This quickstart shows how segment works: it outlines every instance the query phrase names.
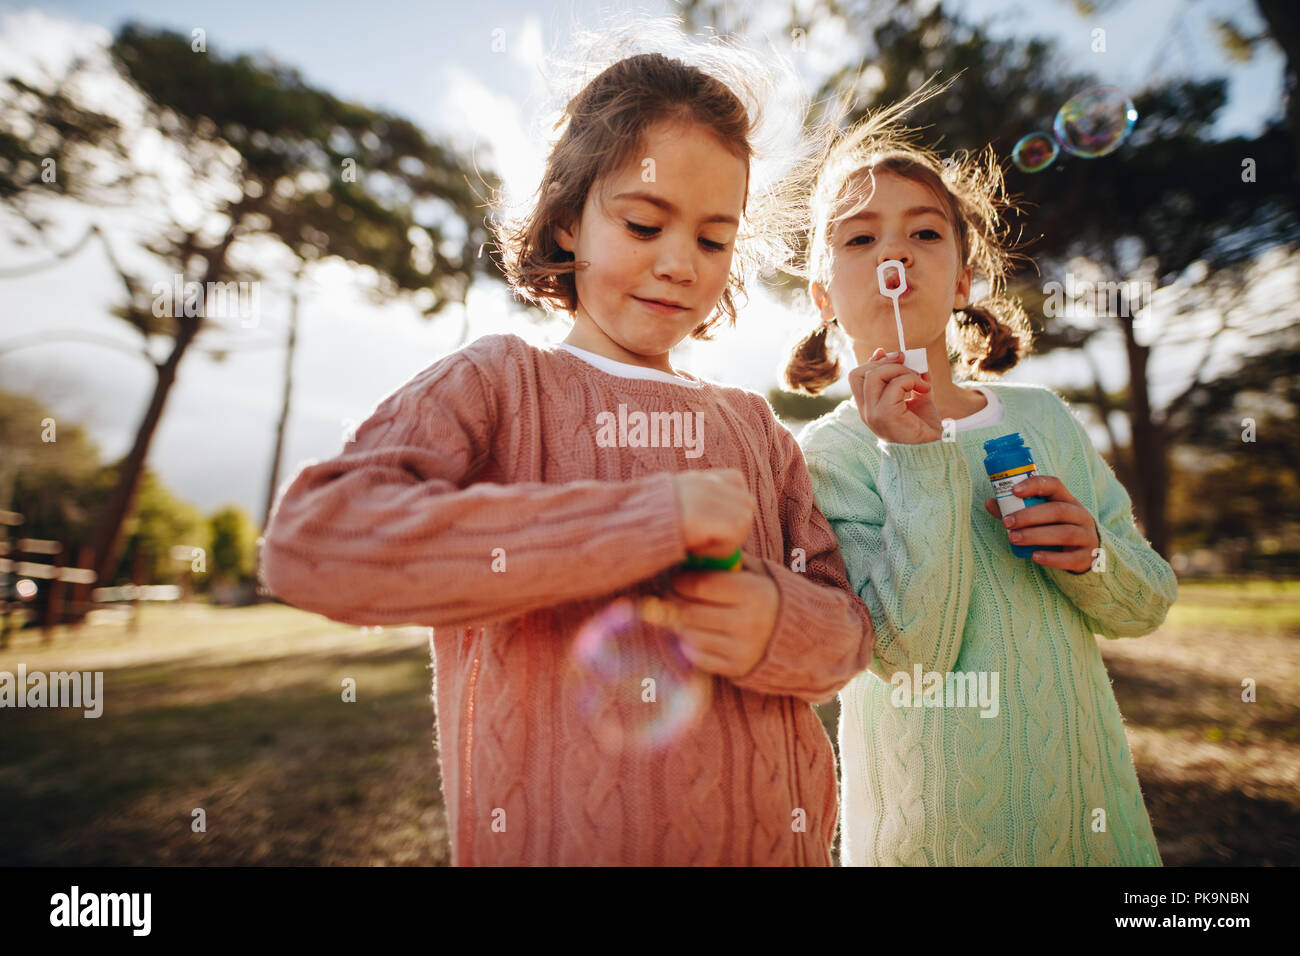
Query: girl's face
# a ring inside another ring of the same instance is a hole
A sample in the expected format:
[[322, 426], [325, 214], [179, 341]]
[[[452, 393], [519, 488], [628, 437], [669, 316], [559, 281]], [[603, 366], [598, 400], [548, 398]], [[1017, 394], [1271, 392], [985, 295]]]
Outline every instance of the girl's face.
[[578, 267], [575, 273], [578, 305], [568, 343], [626, 362], [669, 371], [667, 352], [712, 314], [726, 287], [747, 183], [748, 165], [728, 151], [711, 131], [701, 125], [663, 122], [647, 129], [640, 152], [628, 164], [592, 186], [578, 223], [556, 229], [557, 244], [574, 254]]
[[[866, 207], [847, 220], [833, 222], [828, 234], [831, 267], [829, 288], [813, 282], [812, 296], [824, 319], [837, 318], [848, 337], [870, 350], [880, 346], [889, 352], [898, 350], [898, 337], [891, 299], [879, 293], [877, 267], [881, 262], [896, 258], [904, 263], [907, 289], [898, 300], [907, 348], [922, 348], [942, 341], [951, 312], [969, 304], [971, 269], [961, 269], [956, 230], [945, 215], [944, 205], [926, 185], [887, 171], [876, 171], [874, 194]], [[851, 210], [871, 184], [870, 174], [858, 174], [846, 200], [840, 204], [836, 214]]]

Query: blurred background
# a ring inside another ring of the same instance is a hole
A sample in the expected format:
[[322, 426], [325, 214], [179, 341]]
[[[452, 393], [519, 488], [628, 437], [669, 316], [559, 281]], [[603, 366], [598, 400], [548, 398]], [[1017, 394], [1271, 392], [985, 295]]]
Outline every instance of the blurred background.
[[[847, 95], [856, 113], [902, 98], [934, 73], [954, 84], [910, 118], [943, 153], [994, 146], [1021, 208], [1012, 223], [1025, 257], [1012, 283], [1037, 329], [1036, 355], [1006, 377], [1052, 386], [1075, 407], [1131, 496], [1142, 531], [1180, 576], [1180, 600], [1154, 635], [1102, 644], [1166, 865], [1294, 865], [1300, 861], [1300, 167], [1300, 15], [1288, 0], [1028, 0], [790, 2], [373, 4], [70, 2], [0, 3], [0, 672], [102, 669], [108, 694], [99, 720], [68, 709], [0, 709], [0, 864], [446, 864], [449, 853], [435, 757], [427, 631], [347, 627], [278, 603], [256, 589], [256, 542], [276, 491], [306, 459], [329, 459], [381, 399], [441, 356], [484, 334], [511, 332], [541, 345], [560, 341], [568, 326], [511, 299], [488, 242], [486, 198], [526, 199], [539, 177], [556, 92], [548, 66], [579, 31], [633, 16], [676, 17], [685, 34], [717, 33], [788, 58], [814, 104]], [[845, 381], [818, 399], [782, 391], [777, 381], [790, 347], [816, 323], [804, 289], [778, 273], [753, 286], [736, 328], [674, 352], [674, 361], [697, 374], [762, 392], [794, 432], [849, 396]], [[1051, 145], [1054, 119], [1071, 98], [1104, 84], [1136, 111], [1102, 156], [1067, 150], [1035, 172], [1024, 136]], [[366, 689], [350, 707], [338, 707], [341, 680]], [[834, 740], [837, 705], [819, 708]]]

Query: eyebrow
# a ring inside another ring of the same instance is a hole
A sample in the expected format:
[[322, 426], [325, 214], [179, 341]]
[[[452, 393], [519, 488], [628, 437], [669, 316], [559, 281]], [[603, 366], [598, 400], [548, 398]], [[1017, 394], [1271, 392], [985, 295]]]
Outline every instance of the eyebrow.
[[[663, 198], [647, 192], [636, 191], [621, 193], [613, 197], [614, 200], [630, 199], [643, 201], [660, 208], [671, 214], [676, 214], [680, 211], [674, 204]], [[723, 223], [738, 226], [739, 222], [737, 218], [723, 214], [715, 214], [704, 218], [700, 221], [707, 223]]]
[[[947, 220], [947, 215], [939, 208], [932, 206], [917, 206], [907, 209], [904, 214], [906, 218], [930, 213], [935, 214]], [[878, 213], [867, 211], [855, 215], [843, 220], [838, 224], [843, 225], [856, 220], [868, 220], [880, 217]]]

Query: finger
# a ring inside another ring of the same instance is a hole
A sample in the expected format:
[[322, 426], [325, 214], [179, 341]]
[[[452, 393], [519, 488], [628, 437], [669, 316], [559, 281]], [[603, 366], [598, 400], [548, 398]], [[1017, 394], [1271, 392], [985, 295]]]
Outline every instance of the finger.
[[893, 353], [892, 357], [886, 356], [882, 349], [877, 348], [869, 360], [851, 370], [849, 374], [849, 380], [851, 389], [855, 387], [855, 383], [859, 383], [882, 370], [903, 370], [901, 353]]
[[871, 369], [865, 379], [865, 393], [869, 403], [873, 408], [881, 402], [883, 393], [894, 380], [903, 377], [907, 377], [919, 380], [915, 373], [898, 364], [890, 363], [878, 365]]
[[737, 610], [735, 606], [725, 606], [686, 601], [679, 606], [678, 615], [679, 626], [677, 630], [687, 629], [700, 636], [701, 641], [708, 639], [714, 641], [723, 639], [729, 636]]
[[739, 676], [725, 658], [719, 655], [693, 646], [688, 641], [683, 641], [678, 643], [683, 655], [690, 664], [697, 669], [706, 673], [727, 677]]
[[1012, 490], [1018, 497], [1034, 496], [1050, 498], [1054, 500], [1078, 503], [1061, 481], [1054, 476], [1038, 474], [1015, 485]]
[[1084, 528], [1091, 525], [1091, 517], [1087, 510], [1075, 503], [1054, 500], [1030, 506], [1008, 515], [1010, 521], [1009, 528], [1020, 528], [1038, 525], [1057, 524], [1079, 525]]
[[[754, 572], [742, 571], [684, 571], [675, 575], [672, 584], [673, 592], [685, 602], [695, 602], [716, 606], [734, 608], [745, 600], [751, 592]], [[742, 551], [742, 563], [745, 556]]]
[[996, 499], [992, 497], [986, 499], [985, 503], [985, 508], [992, 516], [1000, 521], [1003, 519], [1001, 513], [996, 503]]
[[[697, 593], [701, 579], [711, 572], [696, 570], [683, 570], [675, 573], [672, 578], [670, 584], [673, 594], [667, 595], [665, 600], [672, 601], [674, 595], [686, 598], [692, 598]], [[694, 553], [703, 553], [696, 549]]]
[[683, 622], [674, 630], [677, 637], [681, 642], [688, 644], [698, 651], [714, 654], [720, 656], [727, 656], [736, 639], [732, 634], [694, 625]]
[[1014, 544], [1029, 546], [1039, 546], [1050, 545], [1077, 548], [1091, 546], [1092, 540], [1091, 534], [1085, 529], [1077, 525], [1069, 524], [1052, 524], [1023, 529], [1010, 532], [1009, 539]]
[[887, 405], [905, 405], [905, 396], [908, 391], [927, 391], [931, 388], [917, 373], [905, 371], [901, 374], [891, 377], [882, 391], [879, 401]]
[[[851, 389], [860, 389], [865, 387], [865, 382], [869, 375], [881, 368], [890, 368], [895, 367], [896, 363], [886, 362], [878, 360], [872, 360], [856, 367], [850, 371], [848, 376]], [[877, 353], [881, 352], [877, 348]]]
[[1063, 552], [1037, 551], [1033, 553], [1032, 558], [1036, 563], [1048, 567], [1052, 567], [1064, 570], [1080, 571], [1091, 567], [1092, 557], [1090, 552], [1079, 549], [1071, 549]]
[[865, 387], [864, 374], [855, 369], [849, 376], [850, 389], [855, 403], [861, 410], [864, 404]]

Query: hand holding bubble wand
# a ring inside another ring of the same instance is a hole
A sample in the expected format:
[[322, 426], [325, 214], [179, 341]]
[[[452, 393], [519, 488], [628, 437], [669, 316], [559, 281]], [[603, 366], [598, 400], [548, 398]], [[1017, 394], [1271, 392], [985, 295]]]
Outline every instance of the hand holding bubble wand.
[[[904, 264], [899, 260], [887, 260], [880, 263], [877, 269], [878, 285], [880, 294], [892, 300], [900, 351], [904, 357], [904, 366], [920, 374], [928, 373], [928, 358], [926, 348], [906, 349], [900, 310], [899, 299], [908, 289]], [[891, 269], [896, 270], [898, 286], [890, 288], [885, 274]]]
[[[569, 654], [576, 682], [572, 692], [578, 714], [611, 753], [627, 748], [658, 750], [676, 743], [706, 708], [714, 678], [694, 665], [683, 648], [683, 621], [674, 601], [647, 594], [621, 596], [583, 622]], [[742, 549], [738, 547], [726, 557], [704, 554], [688, 548], [679, 570], [740, 573], [743, 564]], [[707, 534], [687, 536], [690, 543], [706, 549]]]

